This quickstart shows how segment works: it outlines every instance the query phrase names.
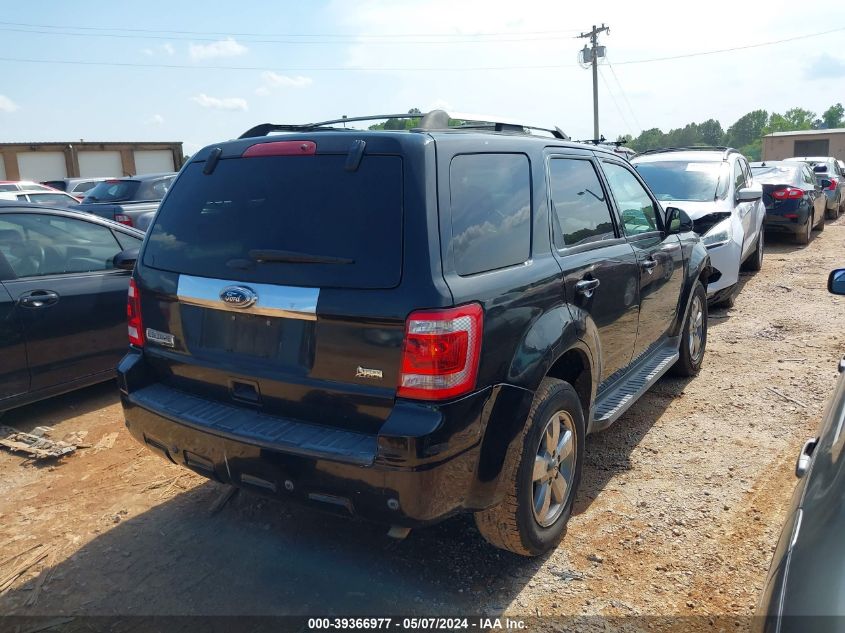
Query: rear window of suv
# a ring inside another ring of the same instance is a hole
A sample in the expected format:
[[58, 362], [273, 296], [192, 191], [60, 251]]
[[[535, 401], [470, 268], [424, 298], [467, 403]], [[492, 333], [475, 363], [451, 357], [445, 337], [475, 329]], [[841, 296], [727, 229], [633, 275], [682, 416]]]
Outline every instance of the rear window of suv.
[[204, 163], [192, 163], [186, 168], [162, 204], [144, 249], [143, 264], [154, 268], [203, 277], [294, 286], [356, 288], [393, 288], [400, 282], [402, 263], [403, 170], [400, 156], [365, 156], [356, 171], [345, 171], [346, 155], [316, 155], [223, 159], [209, 176], [203, 173]]
[[135, 180], [112, 180], [101, 182], [87, 192], [85, 197], [84, 202], [89, 203], [114, 203], [128, 201], [132, 199], [135, 193], [140, 186], [140, 182]]

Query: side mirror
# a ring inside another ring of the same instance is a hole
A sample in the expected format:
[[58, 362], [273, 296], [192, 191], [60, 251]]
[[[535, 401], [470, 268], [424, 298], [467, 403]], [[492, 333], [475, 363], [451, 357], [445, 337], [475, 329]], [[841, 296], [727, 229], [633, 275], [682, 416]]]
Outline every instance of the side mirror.
[[667, 234], [678, 234], [693, 231], [694, 227], [692, 219], [688, 216], [686, 212], [679, 208], [675, 207], [667, 207], [666, 226], [667, 224]]
[[736, 193], [736, 202], [752, 202], [761, 198], [762, 198], [762, 186], [752, 186], [739, 189]]
[[826, 179], [822, 179], [819, 181], [819, 185], [820, 185], [822, 189], [829, 189], [832, 183], [830, 180]]
[[828, 280], [828, 291], [833, 294], [841, 295], [845, 295], [845, 269], [835, 269], [830, 274]]
[[132, 271], [139, 256], [139, 248], [132, 248], [121, 251], [113, 259], [114, 268], [125, 270]]

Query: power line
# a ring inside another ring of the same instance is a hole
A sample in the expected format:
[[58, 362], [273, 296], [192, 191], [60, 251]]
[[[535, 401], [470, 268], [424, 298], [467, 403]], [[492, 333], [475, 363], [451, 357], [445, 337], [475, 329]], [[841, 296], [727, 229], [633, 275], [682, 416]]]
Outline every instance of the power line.
[[[580, 67], [576, 64], [512, 65], [506, 66], [448, 67], [360, 67], [338, 66], [312, 67], [293, 67], [285, 68], [266, 66], [216, 66], [189, 64], [164, 64], [132, 62], [106, 62], [78, 60], [0, 57], [0, 62], [93, 66], [204, 70], [256, 71], [318, 72], [327, 71], [336, 72], [403, 72], [496, 71], [519, 70], [553, 70]], [[779, 40], [731, 48], [678, 55], [665, 57], [617, 62], [616, 65], [627, 65], [675, 60], [773, 45], [845, 31], [845, 26], [835, 29]]]
[[[434, 40], [402, 39], [398, 35], [391, 39], [366, 39], [373, 36], [359, 36], [354, 39], [347, 40], [327, 39], [245, 39], [241, 37], [240, 42], [253, 44], [324, 45], [360, 43], [375, 44], [434, 44], [438, 45], [463, 43], [482, 44], [487, 43], [559, 41], [559, 36], [501, 37], [478, 39], [438, 39]], [[66, 31], [49, 31], [31, 28], [0, 27], [0, 32], [10, 32], [63, 37], [108, 38], [146, 40], [187, 41], [196, 42], [200, 41], [211, 42], [219, 41], [222, 36], [212, 37], [199, 37], [174, 35], [168, 36], [145, 34], [105, 33], [81, 33]], [[464, 37], [473, 37], [469, 35]], [[416, 36], [407, 36], [411, 38]]]
[[621, 84], [609, 59], [610, 58], [606, 58], [608, 67], [609, 67], [618, 87], [620, 92], [637, 127], [637, 129], [642, 130], [642, 126], [640, 124], [632, 107], [625, 91]]
[[160, 34], [164, 33], [199, 36], [208, 35], [239, 37], [291, 37], [296, 38], [323, 37], [356, 40], [363, 38], [443, 37], [441, 38], [466, 37], [510, 36], [517, 35], [558, 35], [579, 32], [573, 29], [561, 30], [465, 33], [448, 34], [444, 33], [404, 33], [369, 35], [365, 34], [333, 33], [242, 33], [219, 31], [201, 31], [150, 29], [118, 27], [73, 26], [65, 24], [58, 25], [27, 23], [0, 21], [2, 25], [9, 26], [72, 30], [99, 31], [112, 31], [132, 33], [151, 33]]
[[598, 73], [602, 80], [610, 97], [628, 132], [632, 137], [634, 136], [629, 122], [627, 118], [621, 109], [616, 99], [611, 90], [610, 86], [599, 66]]
[[747, 45], [721, 49], [672, 56], [617, 62], [617, 65], [639, 64], [689, 58], [708, 55], [745, 50], [801, 40], [804, 39], [826, 35], [838, 32], [845, 31], [845, 27], [841, 27], [830, 30], [782, 39]]

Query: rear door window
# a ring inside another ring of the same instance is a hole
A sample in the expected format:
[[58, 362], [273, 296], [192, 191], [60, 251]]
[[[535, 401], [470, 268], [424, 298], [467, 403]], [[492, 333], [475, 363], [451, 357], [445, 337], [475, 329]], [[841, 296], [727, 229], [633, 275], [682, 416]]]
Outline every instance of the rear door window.
[[450, 165], [450, 188], [452, 243], [455, 270], [459, 275], [464, 276], [524, 263], [530, 256], [531, 230], [531, 177], [528, 157], [522, 154], [490, 154], [455, 155]]
[[580, 159], [555, 158], [550, 161], [549, 168], [550, 185], [554, 225], [554, 241], [557, 248], [571, 247], [616, 238], [615, 230], [609, 206], [602, 186], [592, 161]]
[[143, 256], [144, 266], [202, 277], [308, 287], [393, 288], [400, 282], [402, 265], [403, 168], [401, 156], [367, 154], [356, 171], [345, 171], [346, 155], [322, 155], [310, 156], [286, 156], [222, 159], [211, 174], [203, 174], [204, 163], [191, 163], [166, 197], [149, 232]]

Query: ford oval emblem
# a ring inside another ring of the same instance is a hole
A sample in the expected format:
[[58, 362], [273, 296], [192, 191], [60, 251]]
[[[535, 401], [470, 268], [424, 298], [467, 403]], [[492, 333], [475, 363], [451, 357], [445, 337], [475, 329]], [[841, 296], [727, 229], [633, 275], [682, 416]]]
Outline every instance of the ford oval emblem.
[[258, 296], [252, 289], [244, 286], [228, 286], [221, 291], [219, 296], [223, 302], [233, 307], [240, 308], [247, 308], [256, 303]]

